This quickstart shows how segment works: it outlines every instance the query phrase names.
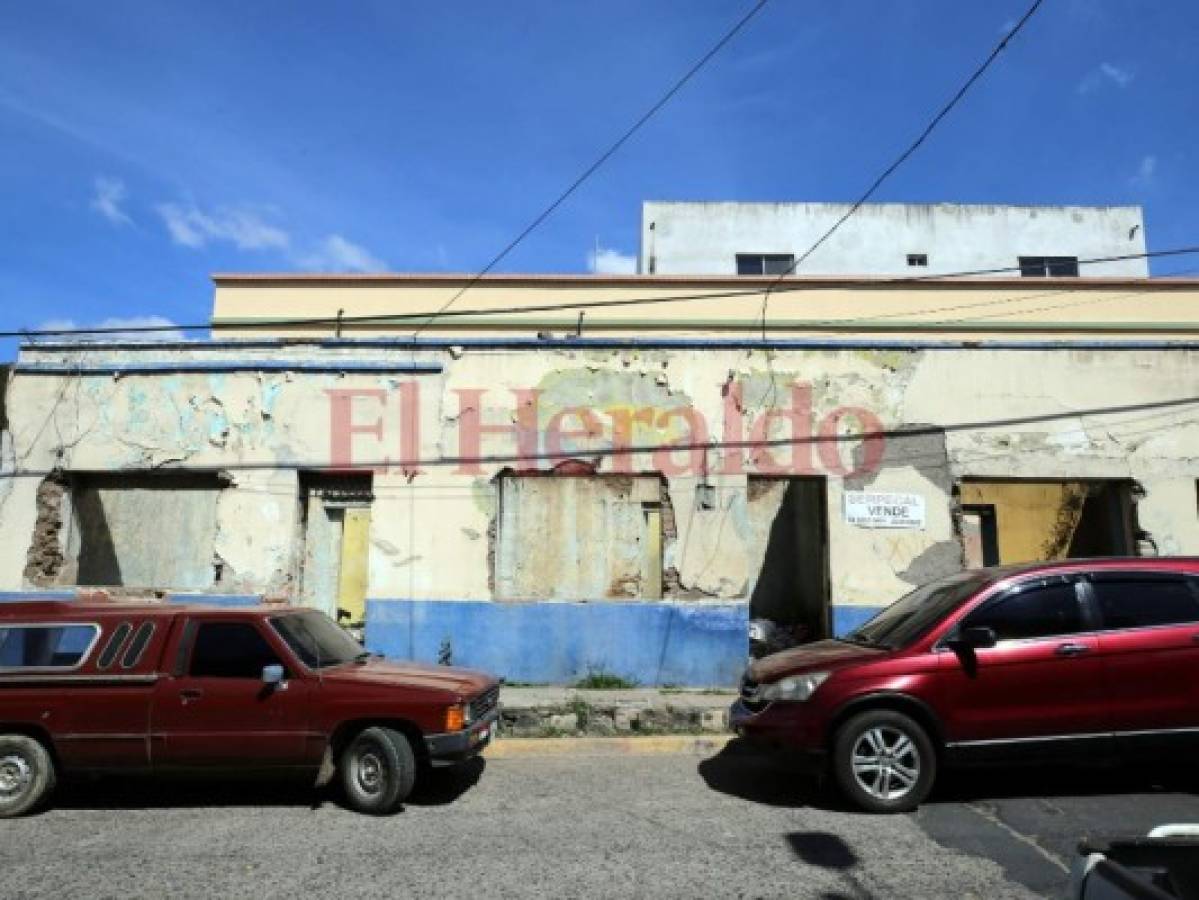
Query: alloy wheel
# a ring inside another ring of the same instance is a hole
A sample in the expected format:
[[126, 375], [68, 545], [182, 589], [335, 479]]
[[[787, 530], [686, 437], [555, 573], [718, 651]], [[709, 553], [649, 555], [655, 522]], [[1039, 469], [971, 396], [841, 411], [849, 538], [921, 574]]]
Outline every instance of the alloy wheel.
[[919, 751], [911, 737], [899, 728], [887, 725], [879, 725], [866, 730], [855, 740], [851, 759], [854, 778], [863, 790], [879, 800], [894, 801], [904, 797], [916, 786], [921, 774], [921, 760]]

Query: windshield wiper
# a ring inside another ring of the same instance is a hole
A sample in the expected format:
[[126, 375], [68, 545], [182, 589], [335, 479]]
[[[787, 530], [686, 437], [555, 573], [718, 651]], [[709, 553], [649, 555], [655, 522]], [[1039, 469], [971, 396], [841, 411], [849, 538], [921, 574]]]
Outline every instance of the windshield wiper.
[[364, 650], [356, 655], [354, 658], [354, 662], [361, 664], [372, 658], [375, 654]]
[[890, 644], [872, 639], [859, 634], [854, 633], [840, 639], [845, 642], [860, 646], [885, 649], [893, 649]]

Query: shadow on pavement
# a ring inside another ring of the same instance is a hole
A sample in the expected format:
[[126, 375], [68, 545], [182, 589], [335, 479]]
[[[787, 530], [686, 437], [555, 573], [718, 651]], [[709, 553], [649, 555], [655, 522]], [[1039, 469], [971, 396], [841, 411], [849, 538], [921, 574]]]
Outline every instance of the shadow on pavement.
[[796, 856], [803, 862], [810, 865], [837, 870], [848, 870], [858, 863], [858, 858], [850, 846], [839, 836], [826, 832], [791, 832], [784, 837]]
[[[984, 800], [1168, 793], [1199, 794], [1199, 765], [1166, 767], [1160, 764], [1129, 763], [1100, 765], [971, 767], [942, 769], [927, 804], [970, 802]], [[799, 766], [784, 753], [759, 749], [739, 738], [730, 742], [722, 752], [699, 763], [698, 772], [710, 789], [756, 803], [780, 807], [812, 807], [830, 811], [857, 812], [839, 793], [831, 779], [819, 779]]]
[[145, 809], [273, 806], [318, 808], [333, 799], [329, 789], [315, 790], [310, 780], [278, 775], [223, 777], [205, 774], [190, 777], [114, 775], [94, 778], [82, 777], [63, 779], [50, 798], [49, 809]]
[[716, 755], [700, 762], [697, 770], [710, 789], [752, 802], [781, 807], [815, 807], [825, 809], [844, 809], [839, 800], [827, 786], [797, 765], [784, 754], [761, 750], [741, 739], [735, 739]]
[[1195, 767], [1169, 766], [1130, 762], [1118, 764], [1012, 766], [945, 769], [940, 774], [932, 793], [925, 804], [970, 802], [988, 800], [1172, 793], [1199, 794], [1199, 771]]
[[[311, 779], [277, 774], [231, 776], [227, 775], [201, 774], [190, 776], [147, 776], [115, 775], [95, 778], [83, 777], [63, 779], [44, 809], [145, 809], [251, 807], [309, 808], [315, 810], [327, 805], [344, 806], [340, 788], [336, 782], [323, 788], [313, 788]], [[483, 758], [476, 758], [458, 766], [423, 771], [414, 790], [405, 805], [428, 807], [450, 805], [477, 783], [486, 766]]]
[[458, 765], [444, 768], [430, 769], [422, 772], [416, 787], [406, 803], [415, 806], [444, 806], [456, 801], [479, 781], [486, 767], [486, 762], [483, 757], [477, 756]]

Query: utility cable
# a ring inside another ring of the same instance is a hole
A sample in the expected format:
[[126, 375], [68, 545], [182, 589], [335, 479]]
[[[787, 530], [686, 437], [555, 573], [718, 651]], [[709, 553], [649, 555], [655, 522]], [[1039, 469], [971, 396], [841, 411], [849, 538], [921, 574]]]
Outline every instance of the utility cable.
[[[1035, 0], [1025, 13], [999, 42], [951, 98], [930, 121], [914, 141], [886, 168], [880, 173], [866, 190], [834, 224], [828, 229], [775, 280], [774, 287], [788, 277], [821, 246], [851, 217], [864, 205], [893, 173], [916, 152], [942, 121], [959, 103], [1042, 5], [1045, 0]], [[762, 338], [766, 339], [767, 314], [771, 288], [767, 288], [762, 305]]]
[[[790, 282], [778, 287], [757, 287], [666, 296], [654, 296], [456, 310], [441, 313], [432, 311], [342, 316], [285, 317], [238, 323], [236, 328], [249, 330], [299, 326], [329, 326], [363, 324], [387, 324], [418, 320], [436, 316], [444, 318], [475, 316], [486, 317], [538, 312], [552, 312], [654, 305], [761, 296], [768, 290], [775, 293], [886, 287], [927, 282], [937, 283], [944, 279], [977, 277], [1020, 272], [1020, 265], [958, 271], [934, 275], [898, 276], [891, 278], [830, 278], [816, 283]], [[212, 322], [121, 327], [116, 326], [51, 329], [20, 329], [0, 331], [0, 338], [25, 338], [115, 334], [144, 334], [207, 331], [214, 327]], [[1079, 266], [1199, 254], [1199, 245], [1153, 251], [1079, 259]], [[1069, 286], [1028, 297], [1090, 289], [1097, 287], [1083, 278]], [[1152, 291], [1173, 289], [1174, 285], [1164, 277], [1145, 281], [1146, 290]], [[831, 320], [849, 324], [890, 317], [886, 314], [879, 316]], [[1000, 301], [988, 300], [978, 305], [992, 305]]]

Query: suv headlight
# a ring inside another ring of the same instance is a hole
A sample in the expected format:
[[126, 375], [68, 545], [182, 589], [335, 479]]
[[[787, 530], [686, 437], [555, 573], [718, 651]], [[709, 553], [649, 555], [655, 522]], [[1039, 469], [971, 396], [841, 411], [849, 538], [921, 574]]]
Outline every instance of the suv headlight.
[[780, 700], [789, 701], [807, 701], [819, 686], [829, 677], [830, 673], [826, 671], [818, 671], [784, 678], [774, 683], [762, 685], [760, 695], [763, 700], [772, 701]]

